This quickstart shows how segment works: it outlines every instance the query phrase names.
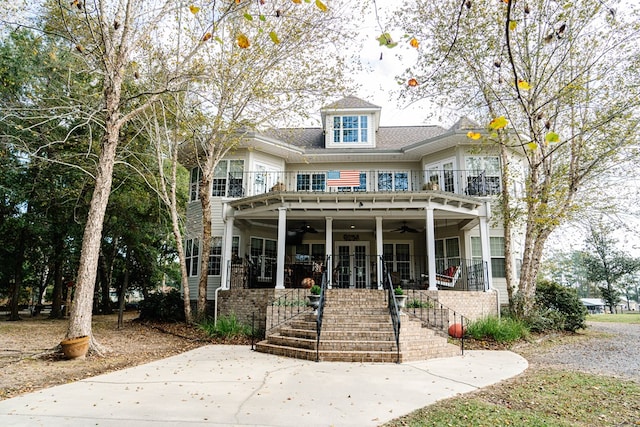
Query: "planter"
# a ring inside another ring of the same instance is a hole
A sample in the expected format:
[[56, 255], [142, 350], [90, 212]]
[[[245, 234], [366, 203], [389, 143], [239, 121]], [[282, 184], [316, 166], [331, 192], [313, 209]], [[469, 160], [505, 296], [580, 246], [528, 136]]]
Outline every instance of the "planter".
[[62, 350], [64, 354], [65, 358], [69, 359], [84, 358], [89, 348], [89, 336], [82, 336], [80, 337], [72, 338], [64, 340], [60, 343]]
[[402, 310], [404, 307], [405, 309], [407, 296], [405, 295], [395, 295], [395, 297], [398, 309], [398, 314], [402, 314]]
[[306, 304], [309, 306], [313, 308], [314, 310], [314, 314], [317, 314], [317, 310], [319, 306], [321, 295], [311, 294], [307, 296], [309, 300], [310, 301]]

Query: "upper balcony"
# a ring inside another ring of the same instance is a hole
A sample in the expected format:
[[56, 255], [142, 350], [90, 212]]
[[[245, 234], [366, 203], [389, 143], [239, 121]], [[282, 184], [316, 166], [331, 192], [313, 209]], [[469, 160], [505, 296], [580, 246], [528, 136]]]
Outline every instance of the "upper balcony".
[[[372, 170], [325, 170], [303, 171], [233, 171], [214, 178], [212, 184], [212, 197], [239, 198], [255, 196], [271, 192], [340, 193], [391, 193], [437, 191], [475, 197], [484, 197], [498, 195], [501, 190], [501, 179], [499, 175], [490, 175], [484, 170], [437, 170], [431, 169], [427, 171], [421, 170], [404, 171]], [[192, 174], [190, 201], [196, 200], [198, 185]]]

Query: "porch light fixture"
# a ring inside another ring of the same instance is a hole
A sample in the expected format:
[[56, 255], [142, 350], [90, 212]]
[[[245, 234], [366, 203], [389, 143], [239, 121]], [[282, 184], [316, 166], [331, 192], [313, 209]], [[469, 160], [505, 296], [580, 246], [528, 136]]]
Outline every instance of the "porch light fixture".
[[351, 224], [353, 225], [350, 225], [350, 229], [355, 229], [355, 225]]

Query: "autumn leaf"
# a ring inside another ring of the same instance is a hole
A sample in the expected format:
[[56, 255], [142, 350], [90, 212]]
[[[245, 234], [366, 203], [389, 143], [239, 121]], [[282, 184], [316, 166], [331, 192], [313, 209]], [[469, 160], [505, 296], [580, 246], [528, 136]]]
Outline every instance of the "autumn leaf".
[[292, 0], [293, 2], [293, 3], [297, 4], [301, 4], [301, 0]]
[[237, 36], [237, 43], [239, 47], [245, 49], [249, 47], [250, 45], [249, 39], [248, 39], [246, 35], [242, 34], [241, 34]]
[[527, 81], [519, 79], [517, 85], [518, 83], [518, 88], [521, 90], [527, 90], [531, 89], [531, 87], [530, 85]]
[[553, 132], [548, 132], [545, 137], [545, 141], [548, 143], [556, 143], [560, 141], [559, 135], [557, 133]]
[[467, 134], [467, 137], [473, 140], [478, 140], [481, 138], [481, 134], [476, 132], [469, 131]]
[[415, 37], [411, 39], [409, 43], [410, 43], [411, 46], [417, 49], [419, 47], [419, 43], [417, 39]]
[[244, 15], [243, 15], [245, 19], [249, 21], [253, 21], [253, 16], [248, 13], [244, 13]]
[[533, 151], [537, 149], [538, 148], [538, 144], [537, 143], [532, 141], [527, 144], [526, 145], [527, 148]]
[[190, 12], [195, 15], [196, 14], [200, 11], [200, 8], [194, 5], [190, 5], [189, 8]]
[[414, 78], [412, 78], [408, 80], [407, 84], [411, 87], [415, 87], [419, 85], [418, 81]]
[[393, 41], [390, 34], [388, 33], [384, 33], [376, 39], [379, 43], [381, 47], [383, 45], [389, 48], [393, 48], [393, 47], [397, 46], [397, 42], [393, 42]]
[[318, 8], [323, 12], [327, 12], [328, 8], [327, 7], [322, 1], [318, 0], [316, 0], [315, 3]]
[[508, 124], [508, 123], [507, 119], [503, 116], [502, 116], [495, 118], [489, 123], [489, 127], [492, 129], [496, 130], [505, 128]]
[[271, 31], [269, 34], [269, 36], [273, 42], [273, 43], [278, 44], [280, 43], [280, 41], [275, 31]]
[[516, 29], [517, 25], [517, 21], [513, 20], [510, 20], [509, 23], [509, 29], [510, 31], [514, 31]]
[[205, 42], [209, 40], [210, 38], [211, 40], [212, 34], [209, 32], [208, 32], [204, 34], [201, 40], [203, 42]]

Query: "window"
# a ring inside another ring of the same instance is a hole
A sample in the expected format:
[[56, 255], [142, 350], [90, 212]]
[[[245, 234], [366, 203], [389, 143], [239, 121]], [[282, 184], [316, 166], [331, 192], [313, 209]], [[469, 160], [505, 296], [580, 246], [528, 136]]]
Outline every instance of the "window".
[[378, 191], [409, 191], [409, 176], [408, 172], [404, 171], [402, 172], [378, 172]]
[[[492, 278], [502, 278], [506, 277], [505, 270], [504, 241], [504, 237], [490, 237], [490, 248], [491, 258]], [[480, 237], [471, 236], [472, 258], [475, 260], [482, 260], [482, 254], [481, 241]]]
[[187, 239], [185, 246], [185, 252], [187, 275], [190, 276], [198, 276], [199, 254], [199, 239], [195, 238], [196, 239]]
[[[456, 183], [454, 167], [454, 159], [431, 164], [426, 167], [425, 180], [425, 184], [431, 184], [427, 185], [427, 189], [438, 190], [442, 190], [448, 192], [456, 192]], [[437, 187], [433, 185], [437, 183]]]
[[504, 237], [490, 237], [491, 269], [492, 267], [492, 277], [496, 278], [497, 277], [502, 278], [506, 277], [505, 268], [504, 240]]
[[244, 160], [222, 160], [216, 165], [212, 182], [212, 196], [217, 197], [244, 197], [243, 179], [244, 165]]
[[196, 167], [191, 169], [190, 184], [190, 196], [189, 200], [194, 201], [198, 200], [199, 196], [199, 185], [201, 177], [201, 172], [200, 168]]
[[451, 266], [460, 266], [460, 247], [458, 237], [453, 237], [455, 238], [439, 239], [435, 240], [436, 272], [439, 273]]
[[364, 115], [360, 116], [337, 116], [333, 117], [333, 143], [368, 143], [368, 117]]
[[465, 163], [467, 179], [467, 186], [466, 193], [469, 195], [486, 196], [499, 194], [501, 190], [501, 170], [499, 157], [495, 156], [471, 156], [465, 158]]
[[296, 247], [295, 258], [295, 262], [308, 262], [310, 261], [323, 262], [325, 257], [325, 244], [321, 243], [314, 243], [312, 244], [297, 244]]
[[390, 270], [399, 274], [401, 280], [407, 280], [411, 279], [411, 266], [410, 257], [411, 249], [409, 243], [385, 243], [383, 246], [383, 254], [385, 263]]
[[275, 272], [275, 267], [277, 252], [277, 241], [268, 239], [258, 238], [252, 237], [250, 253], [252, 263], [259, 280], [266, 281], [272, 279]]
[[303, 174], [301, 173], [297, 175], [296, 186], [296, 191], [325, 191], [326, 187], [326, 177], [324, 173], [313, 173]]
[[222, 254], [222, 236], [212, 236], [209, 258], [208, 263], [208, 275], [213, 276], [218, 276], [221, 274]]

